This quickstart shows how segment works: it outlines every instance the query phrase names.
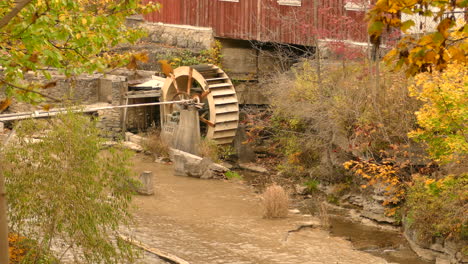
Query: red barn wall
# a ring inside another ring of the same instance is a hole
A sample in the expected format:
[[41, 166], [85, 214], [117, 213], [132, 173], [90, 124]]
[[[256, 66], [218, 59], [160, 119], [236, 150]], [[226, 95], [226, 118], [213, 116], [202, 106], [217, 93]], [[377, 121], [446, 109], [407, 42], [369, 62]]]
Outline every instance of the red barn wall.
[[[361, 42], [366, 42], [367, 36], [363, 12], [350, 12], [344, 10], [344, 0], [318, 0], [314, 5], [314, 0], [302, 0], [302, 6], [289, 6], [279, 5], [276, 0], [239, 0], [239, 2], [231, 2], [216, 0], [156, 0], [163, 5], [160, 11], [145, 16], [146, 20], [152, 22], [157, 22], [213, 28], [216, 37], [249, 40], [253, 40], [306, 45], [314, 45], [314, 37], [321, 39], [332, 39], [349, 40]], [[354, 23], [353, 25], [341, 23], [340, 18], [349, 17]]]

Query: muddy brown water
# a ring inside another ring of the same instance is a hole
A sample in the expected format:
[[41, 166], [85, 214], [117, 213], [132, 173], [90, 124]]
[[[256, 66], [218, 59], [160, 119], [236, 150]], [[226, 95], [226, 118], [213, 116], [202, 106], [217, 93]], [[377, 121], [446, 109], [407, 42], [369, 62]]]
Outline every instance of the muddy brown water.
[[331, 227], [330, 231], [332, 235], [349, 238], [354, 247], [358, 249], [386, 259], [389, 262], [405, 264], [430, 264], [434, 262], [424, 261], [411, 250], [409, 245], [403, 236], [397, 232], [382, 230], [378, 228], [357, 223], [339, 216], [331, 216]]
[[[374, 222], [364, 218], [360, 219], [356, 217], [352, 218], [347, 215], [349, 211], [343, 208], [333, 207], [328, 207], [328, 214], [331, 227], [329, 229], [331, 235], [345, 238], [351, 242], [356, 249], [370, 253], [376, 256], [382, 257], [391, 263], [412, 264], [432, 264], [433, 262], [423, 260], [411, 249], [409, 244], [400, 231], [389, 228], [385, 225], [378, 225]], [[318, 203], [312, 199], [307, 199], [298, 203], [298, 207], [305, 213], [317, 215]], [[362, 222], [368, 222], [364, 225]]]
[[[313, 217], [294, 214], [285, 219], [269, 220], [262, 218], [260, 199], [249, 186], [235, 182], [215, 180], [203, 180], [186, 177], [174, 176], [172, 166], [155, 163], [143, 156], [136, 156], [134, 160], [134, 168], [137, 173], [147, 170], [154, 171], [155, 196], [137, 196], [134, 201], [136, 222], [133, 231], [136, 238], [151, 247], [157, 248], [176, 255], [192, 263], [208, 264], [212, 263], [263, 264], [271, 263], [286, 264], [329, 264], [360, 264], [367, 263], [376, 264], [390, 263], [382, 258], [363, 251], [356, 250], [350, 242], [318, 228], [318, 220]], [[314, 227], [286, 234], [301, 225], [313, 223]]]

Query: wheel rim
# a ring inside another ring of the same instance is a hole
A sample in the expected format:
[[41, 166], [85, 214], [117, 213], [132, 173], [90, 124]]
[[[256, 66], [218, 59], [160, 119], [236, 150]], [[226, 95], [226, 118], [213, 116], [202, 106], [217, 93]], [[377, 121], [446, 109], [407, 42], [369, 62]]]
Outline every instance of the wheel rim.
[[[204, 109], [200, 111], [202, 135], [218, 144], [230, 144], [233, 140], [238, 126], [239, 114], [239, 109], [237, 97], [234, 87], [226, 73], [216, 66], [209, 64], [204, 65], [186, 66], [180, 67], [174, 70], [174, 75], [167, 78], [162, 90], [161, 101], [171, 101], [177, 99], [185, 99], [198, 97], [201, 102], [205, 103]], [[177, 109], [172, 105], [164, 105], [161, 109], [161, 120], [163, 127], [168, 120], [168, 117]]]

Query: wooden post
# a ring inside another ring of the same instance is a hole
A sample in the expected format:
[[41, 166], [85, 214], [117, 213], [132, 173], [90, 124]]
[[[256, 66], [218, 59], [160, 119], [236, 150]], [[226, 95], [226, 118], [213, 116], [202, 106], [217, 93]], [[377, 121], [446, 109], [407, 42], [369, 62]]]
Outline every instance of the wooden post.
[[[125, 135], [127, 127], [127, 116], [128, 108], [124, 108], [123, 112], [122, 125], [122, 134], [124, 139], [125, 139]], [[129, 101], [128, 97], [126, 98], [125, 99], [125, 105], [128, 105], [128, 101]]]

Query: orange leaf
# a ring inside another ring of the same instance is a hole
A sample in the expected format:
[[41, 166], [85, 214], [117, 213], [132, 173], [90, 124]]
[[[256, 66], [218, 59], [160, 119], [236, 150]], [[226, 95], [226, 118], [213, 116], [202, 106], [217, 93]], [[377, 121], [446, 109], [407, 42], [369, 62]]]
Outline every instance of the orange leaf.
[[10, 106], [12, 102], [10, 98], [6, 98], [6, 99], [0, 102], [0, 112], [4, 111], [4, 110]]
[[43, 89], [46, 89], [54, 87], [57, 85], [57, 81], [54, 81], [47, 83], [42, 86]]

